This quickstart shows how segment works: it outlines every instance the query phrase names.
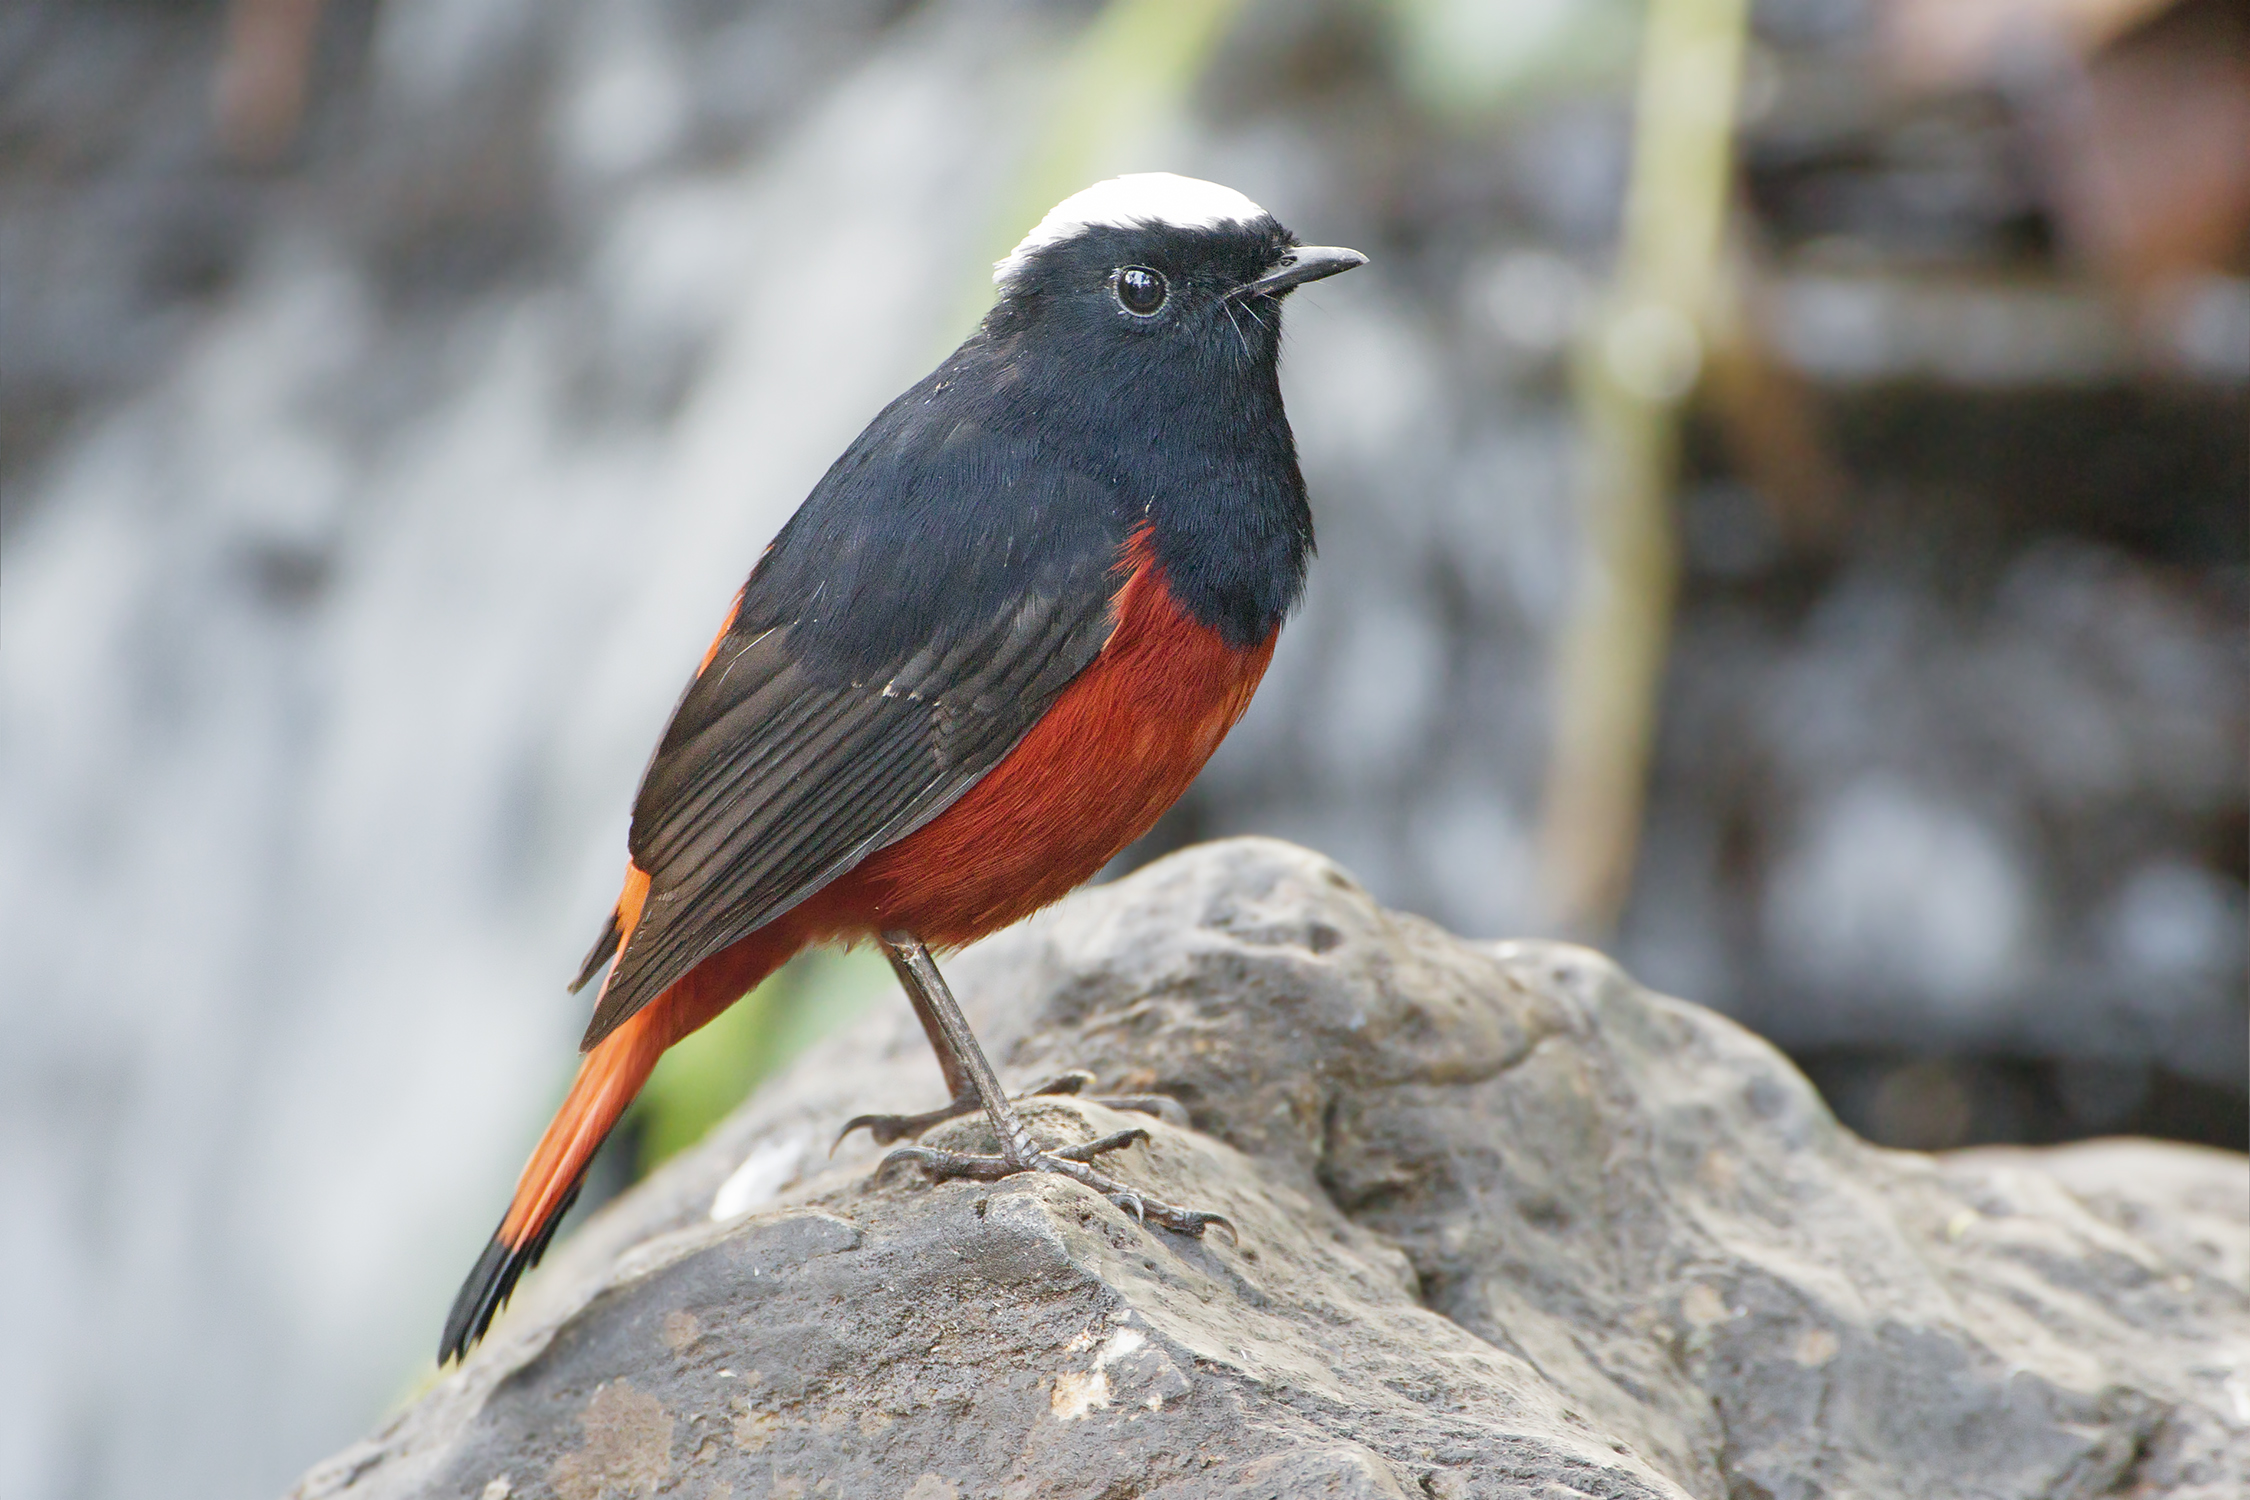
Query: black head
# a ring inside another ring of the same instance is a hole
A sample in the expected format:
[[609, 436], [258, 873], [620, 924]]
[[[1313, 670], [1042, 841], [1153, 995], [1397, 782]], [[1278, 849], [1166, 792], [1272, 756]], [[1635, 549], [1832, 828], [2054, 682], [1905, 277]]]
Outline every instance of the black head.
[[1121, 380], [1269, 377], [1279, 351], [1279, 301], [1298, 285], [1363, 264], [1366, 258], [1351, 250], [1304, 246], [1270, 214], [1231, 188], [1165, 173], [1143, 173], [1106, 180], [1060, 203], [995, 270], [999, 300], [985, 326], [989, 332], [1072, 361], [1085, 378]]
[[1278, 381], [1280, 303], [1295, 286], [1363, 264], [1353, 250], [1305, 247], [1267, 212], [1231, 188], [1166, 174], [1138, 174], [1101, 182], [1057, 206], [996, 269], [999, 298], [983, 326], [908, 402], [956, 449], [971, 430], [991, 439], [984, 470], [970, 487], [1030, 488], [1015, 466], [1092, 481], [1074, 492], [1102, 510], [1081, 517], [1113, 546], [1126, 535], [1146, 534], [1178, 603], [1237, 647], [1266, 640], [1300, 596], [1313, 526]]

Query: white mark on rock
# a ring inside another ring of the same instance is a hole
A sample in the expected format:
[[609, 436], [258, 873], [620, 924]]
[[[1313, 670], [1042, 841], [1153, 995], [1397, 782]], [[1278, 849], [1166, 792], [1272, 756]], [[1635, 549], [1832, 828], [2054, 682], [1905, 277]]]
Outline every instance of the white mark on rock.
[[1096, 1354], [1091, 1369], [1084, 1373], [1065, 1371], [1057, 1375], [1051, 1399], [1051, 1410], [1059, 1421], [1077, 1420], [1097, 1408], [1109, 1406], [1112, 1398], [1106, 1368], [1112, 1363], [1141, 1349], [1147, 1342], [1145, 1335], [1133, 1327], [1120, 1327]]
[[1823, 1328], [1807, 1328], [1800, 1333], [1793, 1346], [1791, 1356], [1796, 1363], [1805, 1368], [1819, 1368], [1834, 1358], [1840, 1349], [1840, 1343], [1835, 1334]]
[[1067, 1371], [1058, 1373], [1051, 1397], [1051, 1411], [1058, 1421], [1070, 1421], [1082, 1418], [1095, 1408], [1108, 1406], [1111, 1400], [1108, 1378], [1104, 1371], [1096, 1369], [1085, 1373]]
[[512, 1492], [512, 1482], [510, 1474], [503, 1474], [485, 1484], [480, 1494], [480, 1500], [508, 1500]]
[[1696, 1283], [1682, 1296], [1680, 1306], [1682, 1315], [1698, 1329], [1729, 1320], [1733, 1315], [1719, 1292], [1708, 1284]]
[[768, 1203], [795, 1179], [808, 1143], [803, 1135], [794, 1135], [759, 1143], [716, 1191], [709, 1214], [713, 1222], [728, 1222]]
[[1138, 1350], [1146, 1344], [1146, 1337], [1137, 1329], [1130, 1327], [1120, 1327], [1096, 1357], [1095, 1367], [1099, 1369]]
[[2240, 1373], [2227, 1377], [2223, 1384], [2223, 1388], [2228, 1396], [2238, 1425], [2250, 1426], [2250, 1380]]

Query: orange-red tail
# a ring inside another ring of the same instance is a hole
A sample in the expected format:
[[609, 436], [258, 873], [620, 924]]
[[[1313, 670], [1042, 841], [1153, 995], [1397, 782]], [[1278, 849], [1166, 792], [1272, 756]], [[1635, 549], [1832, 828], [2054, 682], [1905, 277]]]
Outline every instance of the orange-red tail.
[[575, 1082], [519, 1178], [514, 1198], [496, 1233], [461, 1288], [448, 1317], [439, 1354], [440, 1363], [463, 1356], [483, 1336], [524, 1272], [537, 1263], [577, 1194], [597, 1150], [649, 1076], [665, 1049], [717, 1016], [791, 956], [800, 944], [794, 933], [765, 929], [704, 961], [585, 1055]]

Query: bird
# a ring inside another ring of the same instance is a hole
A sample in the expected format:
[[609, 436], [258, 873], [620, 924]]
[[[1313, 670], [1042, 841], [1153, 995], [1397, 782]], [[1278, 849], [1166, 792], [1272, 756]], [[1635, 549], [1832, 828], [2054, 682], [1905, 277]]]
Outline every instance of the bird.
[[1041, 1148], [1002, 1089], [932, 957], [1019, 921], [1093, 876], [1175, 803], [1247, 707], [1303, 590], [1314, 543], [1313, 521], [1278, 378], [1281, 301], [1297, 287], [1366, 263], [1359, 251], [1303, 244], [1270, 213], [1233, 188], [1151, 171], [1100, 181], [1057, 204], [995, 267], [993, 306], [949, 358], [874, 416], [756, 561], [662, 731], [632, 804], [623, 887], [571, 990], [602, 976], [574, 1083], [525, 1167], [505, 1216], [450, 1307], [438, 1360], [464, 1359], [552, 1238], [599, 1147], [663, 1054], [808, 945], [873, 941], [884, 952], [922, 1023], [954, 1100], [930, 1114], [857, 1119], [885, 1143], [981, 1107], [1000, 1142], [997, 1156], [900, 1147], [937, 1179], [1060, 1172], [1160, 1228], [1196, 1235], [1225, 1218], [1139, 1195], [1091, 1164], [1148, 1133], [1129, 1129], [1079, 1147]]

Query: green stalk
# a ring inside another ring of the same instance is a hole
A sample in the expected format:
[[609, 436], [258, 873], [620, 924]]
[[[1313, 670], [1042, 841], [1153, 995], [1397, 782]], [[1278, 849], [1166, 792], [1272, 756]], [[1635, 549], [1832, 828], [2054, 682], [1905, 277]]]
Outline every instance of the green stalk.
[[1596, 936], [1612, 927], [1630, 890], [1677, 587], [1675, 524], [1669, 499], [1677, 466], [1680, 416], [1705, 364], [1705, 347], [1722, 271], [1721, 252], [1733, 172], [1733, 126], [1748, 14], [1747, 0], [1651, 0], [1642, 49], [1632, 169], [1613, 288], [1574, 350], [1573, 386], [1587, 448], [1581, 496], [1586, 565], [1555, 661], [1555, 736], [1546, 787], [1542, 852], [1553, 917], [1563, 929]]

